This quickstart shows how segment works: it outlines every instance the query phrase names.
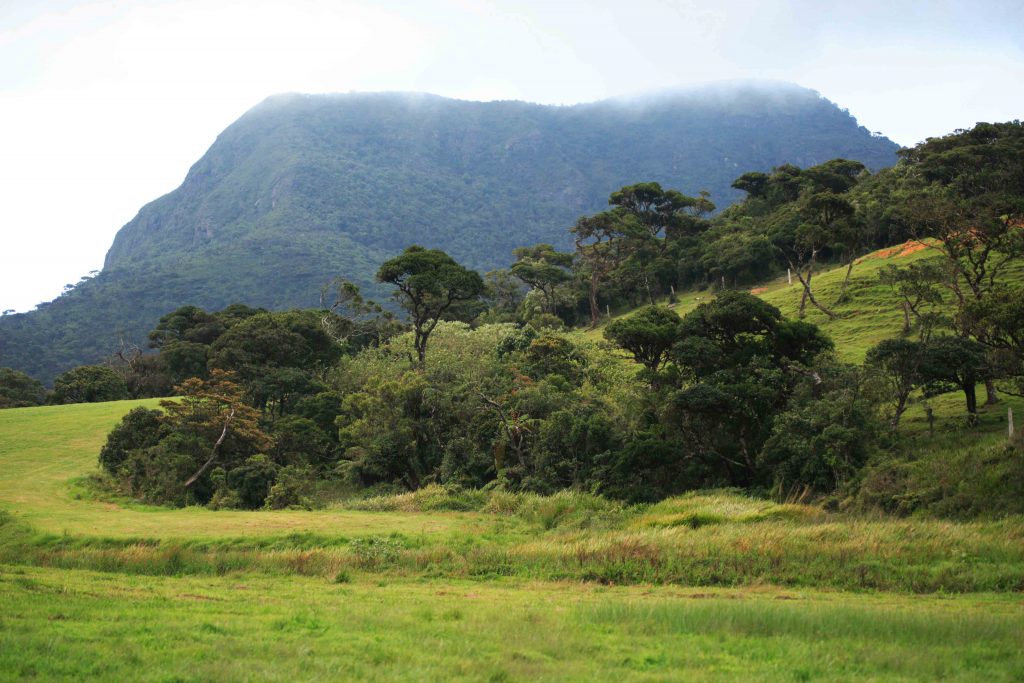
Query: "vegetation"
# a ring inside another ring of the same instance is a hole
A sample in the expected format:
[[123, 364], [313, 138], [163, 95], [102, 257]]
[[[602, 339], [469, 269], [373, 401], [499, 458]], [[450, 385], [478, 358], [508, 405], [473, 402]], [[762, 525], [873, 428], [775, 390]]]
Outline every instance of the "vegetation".
[[322, 510], [214, 511], [197, 505], [181, 509], [140, 505], [127, 498], [112, 497], [80, 477], [94, 471], [93, 460], [109, 426], [137, 403], [109, 403], [18, 409], [0, 412], [1, 500], [6, 511], [0, 525], [0, 563], [133, 574], [215, 576], [230, 573], [316, 576], [329, 581], [343, 571], [361, 580], [416, 577], [431, 580], [510, 578], [620, 584], [648, 583], [699, 586], [755, 586], [767, 583], [794, 588], [870, 589], [903, 593], [1017, 591], [1024, 587], [1024, 527], [1020, 516], [990, 521], [954, 522], [922, 518], [909, 520], [828, 512], [811, 505], [775, 503], [729, 491], [691, 493], [652, 505], [628, 506], [585, 493], [562, 492], [549, 496], [428, 486], [409, 493], [365, 498], [343, 493]]
[[[1024, 443], [1003, 417], [1024, 413], [1019, 283], [1024, 272], [1024, 205], [1019, 204], [1021, 125], [1013, 123], [966, 130], [908, 151], [897, 168], [871, 176], [860, 163], [838, 159], [804, 169], [788, 165], [736, 179], [748, 198], [711, 219], [711, 200], [640, 182], [611, 194], [609, 210], [576, 221], [573, 255], [545, 243], [519, 249], [512, 268], [482, 277], [441, 250], [411, 247], [380, 265], [378, 276], [410, 316], [407, 326], [341, 278], [322, 291], [321, 308], [270, 313], [238, 304], [215, 312], [188, 305], [163, 315], [149, 335], [153, 356], [124, 345], [106, 366], [79, 367], [57, 380], [49, 405], [0, 411], [0, 593], [16, 610], [0, 620], [0, 643], [29, 652], [10, 664], [24, 675], [120, 677], [129, 664], [176, 676], [179, 656], [229, 648], [266, 669], [266, 677], [296, 675], [292, 657], [264, 663], [265, 653], [293, 646], [340, 662], [358, 643], [362, 657], [344, 670], [360, 677], [463, 675], [468, 678], [658, 676], [666, 666], [690, 667], [711, 678], [705, 657], [722, 654], [749, 677], [1020, 677], [1020, 625], [1004, 594], [1024, 591]], [[182, 597], [213, 604], [145, 631], [175, 643], [133, 659], [83, 645], [94, 623], [119, 609], [152, 623], [152, 613], [174, 614]], [[476, 635], [468, 649], [439, 644], [425, 658], [394, 658], [392, 647], [461, 636], [471, 625]], [[761, 252], [775, 281], [749, 292], [737, 285]], [[81, 640], [44, 640], [39, 625], [47, 617], [75, 623]], [[444, 608], [437, 596], [468, 596], [478, 589], [509, 604]], [[134, 593], [110, 595], [97, 571], [121, 574]], [[24, 376], [5, 374], [7, 396], [35, 390]], [[87, 401], [169, 391], [174, 397], [137, 402]], [[665, 644], [686, 639], [705, 648], [700, 661]], [[247, 678], [227, 664], [209, 665], [208, 675]], [[906, 593], [974, 596], [925, 599], [911, 604]], [[236, 590], [264, 591], [240, 609]], [[328, 606], [344, 598], [347, 628]], [[655, 653], [638, 667], [638, 642]], [[810, 655], [829, 657], [828, 669], [812, 667]], [[637, 309], [609, 320], [611, 305]], [[507, 605], [531, 605], [521, 617]], [[804, 600], [791, 609], [776, 598]], [[72, 655], [100, 665], [67, 663]], [[557, 609], [537, 608], [549, 595]], [[176, 638], [189, 626], [200, 636]]]
[[24, 373], [8, 368], [0, 368], [0, 408], [12, 408], [39, 405], [45, 401], [45, 391], [41, 383]]
[[[1013, 390], [1024, 366], [1008, 277], [1017, 271], [1024, 250], [1012, 183], [1020, 174], [1014, 154], [996, 154], [979, 192], [961, 177], [975, 173], [972, 166], [936, 167], [935, 155], [956, 159], [979, 144], [1016, 150], [1019, 124], [984, 125], [909, 150], [896, 170], [871, 176], [861, 163], [837, 159], [804, 170], [790, 165], [736, 179], [749, 197], [711, 220], [708, 196], [690, 197], [649, 182], [624, 187], [609, 197], [610, 209], [575, 223], [576, 255], [558, 252], [548, 243], [518, 250], [510, 271], [485, 280], [442, 251], [414, 246], [382, 264], [377, 275], [409, 315], [409, 331], [349, 282], [338, 281], [334, 304], [323, 298], [323, 309], [272, 313], [238, 305], [213, 313], [188, 305], [162, 317], [149, 336], [159, 355], [149, 363], [77, 368], [60, 379], [50, 400], [87, 399], [102, 375], [115, 398], [127, 395], [127, 387], [176, 386], [181, 401], [164, 401], [165, 413], [132, 413], [112, 436], [100, 458], [117, 492], [148, 503], [247, 508], [309, 506], [313, 490], [416, 490], [431, 484], [547, 494], [569, 488], [628, 502], [655, 501], [696, 489], [735, 487], [760, 495], [866, 502], [858, 493], [868, 466], [900, 453], [908, 444], [899, 431], [901, 417], [918, 393], [925, 402], [954, 390], [964, 395], [968, 428], [980, 420], [976, 385], [985, 384], [988, 406], [998, 402], [996, 381]], [[776, 263], [800, 281], [794, 321], [764, 298], [720, 285], [684, 315], [654, 303], [603, 328], [610, 345], [558, 329], [580, 319], [600, 323], [599, 296], [626, 305], [625, 284], [639, 285], [640, 300], [673, 299], [687, 277], [709, 278], [707, 255], [717, 249], [722, 231], [764, 233]], [[916, 242], [937, 256], [877, 269], [878, 285], [902, 301], [903, 333], [865, 349], [866, 365], [845, 363], [829, 338], [808, 316], [813, 308], [824, 325], [843, 326], [846, 307], [863, 303], [857, 252], [927, 228]], [[909, 209], [940, 211], [977, 213], [990, 226], [963, 243], [944, 222], [914, 222]], [[839, 264], [834, 274], [819, 270], [828, 258]], [[837, 284], [834, 304], [818, 300]], [[631, 354], [635, 371], [614, 349]], [[513, 279], [531, 289], [517, 296]]]
[[895, 163], [897, 145], [858, 126], [855, 118], [814, 92], [789, 85], [746, 85], [722, 90], [680, 92], [647, 101], [609, 101], [571, 107], [550, 107], [514, 102], [462, 102], [424, 95], [378, 94], [274, 97], [253, 109], [223, 132], [177, 190], [145, 206], [114, 240], [102, 272], [31, 312], [4, 316], [0, 323], [0, 364], [28, 373], [49, 386], [59, 373], [78, 365], [99, 363], [120, 348], [120, 339], [142, 346], [159, 317], [187, 303], [213, 312], [236, 302], [274, 310], [316, 306], [322, 285], [340, 274], [379, 301], [389, 288], [373, 282], [379, 265], [413, 243], [444, 250], [460, 263], [483, 272], [506, 265], [513, 249], [544, 242], [566, 252], [573, 244], [566, 230], [580, 215], [601, 209], [613, 189], [648, 178], [696, 197], [703, 188], [721, 208], [742, 196], [729, 186], [737, 172], [788, 163], [811, 166], [844, 154], [875, 170]]
[[125, 680], [250, 680], [356, 679], [361, 680], [638, 680], [666, 676], [706, 681], [753, 680], [969, 680], [1012, 681], [1022, 674], [1021, 633], [1024, 629], [1016, 596], [910, 598], [771, 589], [670, 589], [654, 592], [645, 587], [465, 581], [363, 581], [361, 574], [341, 585], [318, 578], [260, 576], [200, 577], [120, 577], [112, 583], [108, 574], [7, 567], [0, 576], [0, 599], [5, 604], [0, 641], [0, 668], [18, 678]]

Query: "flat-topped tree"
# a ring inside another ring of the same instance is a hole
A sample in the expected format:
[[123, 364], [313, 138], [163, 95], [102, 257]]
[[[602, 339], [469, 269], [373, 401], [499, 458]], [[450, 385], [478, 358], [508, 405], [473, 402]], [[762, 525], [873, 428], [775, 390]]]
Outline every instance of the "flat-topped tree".
[[540, 292], [543, 300], [543, 312], [553, 314], [556, 307], [556, 288], [571, 279], [573, 253], [559, 252], [550, 244], [543, 243], [532, 246], [514, 249], [513, 254], [518, 259], [511, 267], [511, 274], [531, 287]]
[[476, 299], [484, 293], [485, 285], [479, 274], [460, 265], [445, 252], [414, 245], [407, 248], [402, 254], [383, 263], [376, 274], [376, 280], [397, 286], [396, 298], [409, 314], [414, 331], [414, 344], [420, 366], [424, 363], [427, 344], [430, 335], [443, 315], [457, 303]]

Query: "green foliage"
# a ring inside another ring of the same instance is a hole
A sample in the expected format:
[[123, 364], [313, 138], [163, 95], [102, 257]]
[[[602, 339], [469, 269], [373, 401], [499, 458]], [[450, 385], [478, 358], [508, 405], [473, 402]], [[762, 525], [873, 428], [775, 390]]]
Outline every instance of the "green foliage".
[[675, 312], [664, 307], [648, 306], [629, 317], [614, 321], [605, 328], [604, 336], [632, 354], [635, 361], [643, 365], [653, 374], [667, 358], [669, 351], [679, 338], [681, 318]]
[[927, 393], [933, 395], [943, 393], [951, 388], [962, 390], [965, 396], [969, 423], [974, 424], [977, 419], [976, 385], [983, 380], [991, 378], [991, 368], [983, 346], [978, 342], [960, 337], [950, 336], [940, 336], [932, 339], [924, 345], [921, 363], [919, 370]]
[[414, 331], [414, 345], [420, 365], [424, 363], [428, 339], [442, 317], [451, 313], [458, 304], [478, 299], [486, 291], [483, 281], [478, 273], [462, 266], [441, 250], [429, 250], [415, 245], [406, 248], [402, 254], [383, 263], [377, 272], [376, 278], [380, 282], [394, 285], [397, 289], [396, 298], [409, 315]]
[[45, 391], [41, 383], [26, 374], [10, 368], [0, 368], [0, 409], [7, 408], [25, 407], [35, 405], [41, 405], [45, 400], [46, 396]]
[[863, 372], [858, 369], [839, 366], [816, 367], [816, 374], [804, 379], [786, 408], [776, 419], [771, 434], [758, 457], [758, 463], [771, 471], [773, 491], [778, 498], [805, 497], [809, 494], [828, 494], [836, 491], [856, 477], [874, 453], [878, 443], [879, 422], [873, 401], [866, 391]]
[[117, 475], [124, 464], [134, 452], [147, 449], [157, 445], [163, 437], [167, 435], [167, 430], [162, 420], [161, 411], [138, 407], [128, 412], [117, 426], [109, 433], [107, 440], [99, 454], [99, 464], [110, 474]]
[[[237, 466], [230, 469], [226, 475], [226, 484], [237, 496], [241, 506], [252, 509], [262, 507], [270, 492], [277, 478], [279, 467], [266, 456], [258, 453], [248, 458]], [[280, 501], [280, 493], [276, 498]]]
[[125, 381], [110, 368], [103, 366], [81, 366], [61, 374], [55, 381], [50, 401], [54, 403], [87, 403], [120, 400], [128, 398], [128, 389]]

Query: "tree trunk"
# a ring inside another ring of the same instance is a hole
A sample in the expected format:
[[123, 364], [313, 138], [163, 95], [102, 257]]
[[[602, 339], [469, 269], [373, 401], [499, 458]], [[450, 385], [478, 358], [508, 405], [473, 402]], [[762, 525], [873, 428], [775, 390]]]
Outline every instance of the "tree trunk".
[[803, 319], [805, 316], [805, 312], [809, 289], [810, 281], [812, 275], [810, 271], [809, 271], [806, 284], [800, 276], [798, 271], [798, 278], [803, 288], [798, 314], [798, 318]]
[[846, 303], [847, 298], [847, 291], [853, 267], [856, 259], [851, 255], [851, 258], [849, 262], [839, 296], [837, 297], [836, 304]]
[[975, 384], [972, 382], [964, 385], [963, 390], [965, 394], [968, 415], [968, 422], [969, 426], [976, 426], [978, 421], [977, 410], [977, 405], [976, 388]]
[[425, 352], [427, 335], [423, 333], [420, 329], [416, 329], [414, 337], [414, 346], [417, 353], [418, 363], [421, 367], [425, 365]]
[[989, 379], [985, 380], [986, 398], [985, 405], [994, 405], [1000, 402], [999, 396], [993, 380]]
[[893, 432], [897, 432], [902, 414], [906, 411], [906, 404], [908, 397], [908, 393], [903, 393], [901, 392], [892, 418], [890, 421], [890, 425]]
[[902, 304], [903, 312], [903, 323], [902, 334], [905, 336], [909, 335], [912, 330], [911, 315], [911, 309], [909, 301], [904, 300]]
[[808, 301], [831, 319], [835, 319], [837, 315], [817, 301], [812, 292], [811, 285], [813, 261], [809, 267], [806, 279], [798, 272], [798, 278], [803, 286], [804, 290], [798, 317], [803, 318], [805, 314], [805, 306]]
[[235, 415], [235, 409], [232, 408], [225, 420], [221, 434], [212, 448], [210, 457], [200, 468], [197, 472], [190, 477], [184, 484], [184, 488], [188, 489], [203, 475], [216, 460], [218, 451], [226, 437], [230, 425]]
[[596, 273], [592, 273], [590, 280], [589, 292], [588, 293], [591, 316], [591, 327], [593, 328], [597, 327], [600, 317], [600, 311], [598, 307], [597, 298], [598, 277]]

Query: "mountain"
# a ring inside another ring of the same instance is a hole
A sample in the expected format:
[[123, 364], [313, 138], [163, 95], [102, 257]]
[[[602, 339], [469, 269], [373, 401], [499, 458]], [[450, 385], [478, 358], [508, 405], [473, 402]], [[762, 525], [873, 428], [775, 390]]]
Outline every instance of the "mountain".
[[378, 264], [413, 243], [445, 249], [461, 262], [483, 271], [509, 264], [512, 248], [543, 241], [570, 248], [568, 229], [580, 215], [603, 209], [611, 192], [626, 184], [652, 180], [692, 195], [706, 188], [721, 209], [740, 196], [729, 184], [741, 173], [791, 163], [804, 167], [838, 157], [857, 159], [873, 170], [893, 164], [898, 145], [859, 126], [852, 116], [813, 91], [789, 84], [739, 83], [570, 106], [546, 106], [513, 101], [477, 103], [421, 94], [280, 95], [265, 100], [228, 127], [192, 168], [180, 188], [146, 205], [116, 236], [101, 274], [31, 312], [0, 317], [0, 365], [21, 369], [47, 382], [66, 368], [105, 357], [116, 348], [119, 334], [140, 343], [160, 315], [185, 303], [215, 309], [236, 301], [272, 308], [316, 305], [321, 285], [339, 274], [381, 295], [372, 278]]

